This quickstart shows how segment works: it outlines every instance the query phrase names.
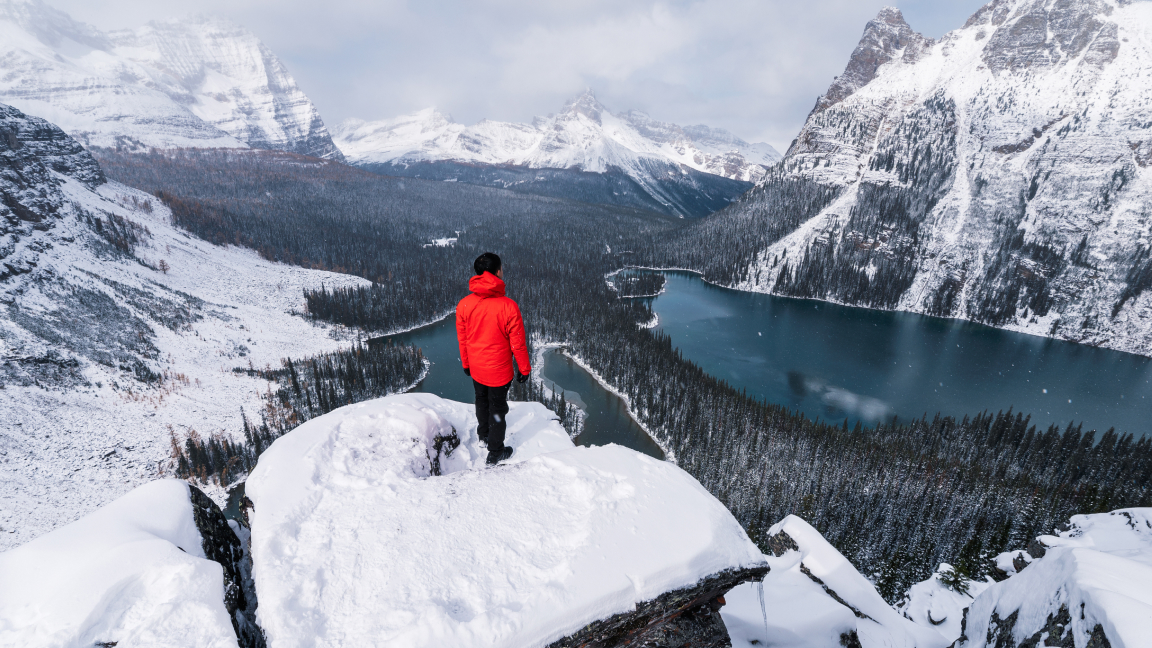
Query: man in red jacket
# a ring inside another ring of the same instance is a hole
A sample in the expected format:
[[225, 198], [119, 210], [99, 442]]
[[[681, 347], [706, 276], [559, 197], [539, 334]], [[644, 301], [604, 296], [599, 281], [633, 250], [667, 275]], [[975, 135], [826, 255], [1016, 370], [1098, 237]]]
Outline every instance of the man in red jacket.
[[[488, 448], [487, 464], [494, 464], [512, 457], [513, 448], [504, 446], [508, 408], [507, 395], [514, 376], [521, 383], [526, 382], [531, 371], [522, 316], [516, 303], [506, 296], [500, 257], [488, 251], [474, 261], [475, 276], [469, 282], [471, 293], [459, 302], [456, 312], [456, 321], [461, 360], [465, 374], [472, 378], [474, 385], [478, 435]], [[513, 357], [520, 370], [514, 372]]]

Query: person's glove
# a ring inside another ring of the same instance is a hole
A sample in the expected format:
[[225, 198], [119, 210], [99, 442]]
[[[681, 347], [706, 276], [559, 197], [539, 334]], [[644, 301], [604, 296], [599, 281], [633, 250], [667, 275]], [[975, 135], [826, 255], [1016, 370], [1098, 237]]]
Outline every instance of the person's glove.
[[525, 374], [522, 374], [517, 371], [517, 379], [516, 377], [517, 382], [522, 384], [528, 381], [529, 376]]
[[470, 369], [466, 367], [462, 369], [464, 370], [465, 375], [470, 377]]

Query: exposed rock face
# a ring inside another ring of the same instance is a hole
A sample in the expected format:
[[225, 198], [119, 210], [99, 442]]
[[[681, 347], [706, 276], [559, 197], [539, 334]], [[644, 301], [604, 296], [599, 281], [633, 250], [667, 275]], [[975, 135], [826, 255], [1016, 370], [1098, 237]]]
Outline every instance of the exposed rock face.
[[699, 648], [725, 648], [733, 645], [718, 612], [723, 604], [723, 595], [740, 583], [762, 580], [769, 570], [765, 568], [730, 570], [705, 578], [694, 586], [666, 593], [655, 599], [638, 604], [633, 612], [621, 614], [593, 623], [574, 634], [550, 644], [549, 648], [615, 648], [638, 647]]
[[1117, 24], [1106, 19], [1113, 13], [1113, 6], [1101, 0], [1058, 0], [1055, 4], [1035, 3], [1024, 5], [1013, 12], [1011, 3], [1002, 0], [987, 6], [970, 25], [986, 25], [993, 28], [1009, 23], [1004, 29], [995, 29], [982, 58], [987, 66], [994, 72], [1008, 70], [1016, 72], [1049, 68], [1085, 53], [1085, 63], [1100, 67], [1116, 59], [1120, 47]]
[[251, 573], [244, 567], [245, 552], [240, 539], [228, 522], [220, 508], [206, 495], [194, 485], [188, 485], [192, 504], [194, 521], [202, 537], [202, 547], [206, 557], [220, 564], [224, 573], [224, 602], [241, 648], [262, 648], [265, 644], [264, 638], [254, 619], [248, 616], [256, 607], [256, 602], [247, 600], [248, 596], [255, 596], [255, 590], [244, 582], [245, 576]]
[[0, 281], [12, 276], [29, 272], [36, 267], [41, 245], [17, 245], [38, 231], [50, 230], [66, 201], [59, 189], [60, 181], [52, 172], [71, 177], [93, 188], [106, 182], [103, 172], [96, 161], [75, 140], [53, 125], [39, 118], [31, 117], [12, 107], [0, 103], [0, 265]]
[[[1042, 628], [1021, 641], [1017, 641], [1014, 635], [1019, 616], [1018, 610], [1002, 620], [996, 612], [992, 614], [983, 645], [998, 648], [1076, 648], [1075, 636], [1072, 630], [1071, 616], [1066, 606], [1061, 606], [1055, 614], [1050, 614]], [[1093, 628], [1084, 648], [1111, 648], [1111, 644], [1104, 631], [1102, 625], [1098, 623]], [[963, 633], [960, 638], [952, 644], [952, 648], [960, 648], [970, 644], [970, 639]]]

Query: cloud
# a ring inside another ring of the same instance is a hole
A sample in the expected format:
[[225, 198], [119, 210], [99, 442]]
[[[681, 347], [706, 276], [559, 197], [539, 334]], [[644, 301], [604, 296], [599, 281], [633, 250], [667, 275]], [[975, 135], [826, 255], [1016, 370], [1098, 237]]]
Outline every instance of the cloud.
[[[844, 66], [867, 21], [892, 0], [748, 0], [654, 1], [430, 0], [328, 0], [323, 3], [288, 0], [48, 0], [53, 5], [103, 29], [134, 27], [151, 20], [196, 13], [218, 14], [252, 29], [284, 62], [330, 124], [352, 116], [370, 119], [392, 116], [434, 105], [466, 124], [485, 118], [520, 122], [558, 110], [566, 99], [590, 86], [611, 110], [642, 109], [657, 119], [685, 124], [702, 123], [729, 129], [745, 139], [766, 141], [781, 149], [788, 145], [819, 95]], [[959, 25], [981, 5], [980, 0], [910, 0], [898, 4], [913, 27], [934, 38]]]

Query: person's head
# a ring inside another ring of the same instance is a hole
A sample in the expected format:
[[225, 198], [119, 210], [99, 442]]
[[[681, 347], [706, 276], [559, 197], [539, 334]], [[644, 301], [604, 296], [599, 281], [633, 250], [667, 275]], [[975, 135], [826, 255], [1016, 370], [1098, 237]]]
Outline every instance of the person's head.
[[489, 272], [497, 276], [502, 278], [502, 266], [500, 256], [490, 252], [485, 252], [476, 259], [474, 263], [474, 267], [475, 275], [479, 276], [485, 272]]

